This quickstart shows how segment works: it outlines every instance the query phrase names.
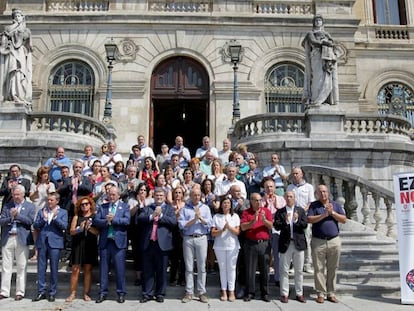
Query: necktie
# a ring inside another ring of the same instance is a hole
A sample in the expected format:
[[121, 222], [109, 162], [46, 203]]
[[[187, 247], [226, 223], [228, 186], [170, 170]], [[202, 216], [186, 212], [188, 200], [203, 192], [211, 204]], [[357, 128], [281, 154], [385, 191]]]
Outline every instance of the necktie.
[[[108, 238], [114, 239], [112, 238], [114, 238], [114, 229], [112, 224], [110, 224], [108, 228]], [[114, 215], [115, 215], [116, 211], [116, 207], [115, 203], [113, 203], [112, 202], [111, 207], [109, 212]]]
[[150, 240], [155, 241], [157, 241], [157, 230], [159, 217], [158, 216], [154, 217], [153, 225], [150, 239]]

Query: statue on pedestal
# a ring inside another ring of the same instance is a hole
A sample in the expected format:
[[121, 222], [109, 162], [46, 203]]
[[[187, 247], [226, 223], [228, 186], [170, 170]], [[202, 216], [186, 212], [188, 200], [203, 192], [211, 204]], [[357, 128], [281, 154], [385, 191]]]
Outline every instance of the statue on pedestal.
[[31, 106], [32, 92], [32, 53], [31, 32], [26, 26], [25, 17], [20, 9], [12, 9], [12, 24], [5, 27], [3, 32], [0, 35], [0, 102], [11, 101], [18, 103], [23, 103], [28, 106]]
[[302, 43], [305, 50], [305, 81], [303, 97], [303, 101], [305, 105], [314, 106], [318, 106], [322, 104], [327, 104], [334, 105], [338, 104], [339, 98], [337, 71], [337, 57], [335, 49], [335, 43], [329, 33], [324, 30], [324, 21], [322, 15], [315, 15], [313, 19], [313, 30], [307, 33]]

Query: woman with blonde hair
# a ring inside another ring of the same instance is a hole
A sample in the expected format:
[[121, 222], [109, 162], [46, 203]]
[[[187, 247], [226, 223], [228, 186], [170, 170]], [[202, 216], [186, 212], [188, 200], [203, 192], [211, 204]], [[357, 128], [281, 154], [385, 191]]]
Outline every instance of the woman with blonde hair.
[[78, 200], [75, 206], [75, 214], [72, 220], [70, 231], [72, 238], [72, 250], [71, 257], [72, 271], [70, 283], [70, 296], [66, 298], [66, 302], [72, 302], [75, 298], [81, 266], [84, 270], [84, 293], [83, 298], [86, 302], [91, 300], [89, 293], [91, 288], [92, 270], [93, 266], [98, 264], [98, 252], [97, 243], [98, 229], [93, 226], [92, 225], [93, 216], [94, 218], [96, 211], [95, 201], [91, 197], [85, 196]]

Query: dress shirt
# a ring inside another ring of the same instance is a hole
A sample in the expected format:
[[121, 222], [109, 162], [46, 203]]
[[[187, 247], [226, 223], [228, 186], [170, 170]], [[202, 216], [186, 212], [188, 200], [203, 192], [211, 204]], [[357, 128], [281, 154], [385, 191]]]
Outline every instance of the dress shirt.
[[171, 160], [171, 156], [175, 154], [179, 154], [182, 150], [184, 156], [180, 157], [179, 164], [180, 162], [180, 167], [184, 168], [187, 167], [191, 159], [191, 156], [188, 148], [181, 146], [179, 149], [176, 145], [169, 150], [169, 160]]
[[201, 217], [205, 220], [206, 224], [204, 224], [199, 220], [191, 226], [187, 227], [186, 228], [186, 224], [195, 218], [195, 213], [193, 204], [191, 202], [187, 202], [183, 208], [180, 211], [178, 222], [179, 228], [181, 229], [184, 236], [190, 236], [195, 234], [204, 235], [208, 234], [212, 224], [212, 218], [210, 208], [206, 205], [200, 202], [196, 205], [199, 207]]
[[214, 158], [218, 158], [218, 152], [216, 148], [215, 147], [211, 147], [208, 149], [203, 148], [205, 147], [201, 147], [196, 150], [196, 153], [195, 157], [198, 158], [202, 158], [208, 150], [211, 152], [214, 157]]
[[[283, 187], [284, 185], [283, 181], [280, 175], [276, 173], [275, 175], [275, 166], [268, 166], [264, 168], [263, 173], [263, 177], [273, 176], [272, 175], [274, 174], [273, 179], [275, 182], [276, 187]], [[277, 167], [280, 173], [284, 175], [286, 175], [286, 173], [285, 168], [281, 165], [277, 165]]]
[[314, 187], [310, 184], [304, 181], [302, 183], [298, 184], [289, 184], [286, 191], [291, 191], [295, 193], [295, 195], [296, 205], [297, 205], [305, 209], [306, 212], [308, 206], [311, 202], [315, 201], [314, 191]]

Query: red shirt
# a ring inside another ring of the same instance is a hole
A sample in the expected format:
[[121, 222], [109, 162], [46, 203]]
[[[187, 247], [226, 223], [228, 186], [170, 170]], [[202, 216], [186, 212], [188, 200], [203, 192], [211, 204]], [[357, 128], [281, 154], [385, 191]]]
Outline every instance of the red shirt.
[[[261, 217], [259, 216], [257, 221], [256, 221], [251, 228], [245, 231], [245, 235], [247, 239], [254, 240], [270, 240], [270, 229], [268, 229], [262, 221]], [[240, 224], [251, 222], [250, 221], [255, 218], [255, 212], [252, 207], [244, 211], [243, 211]], [[268, 221], [272, 222], [272, 214], [268, 208], [259, 207], [259, 214], [264, 210], [265, 217]]]

